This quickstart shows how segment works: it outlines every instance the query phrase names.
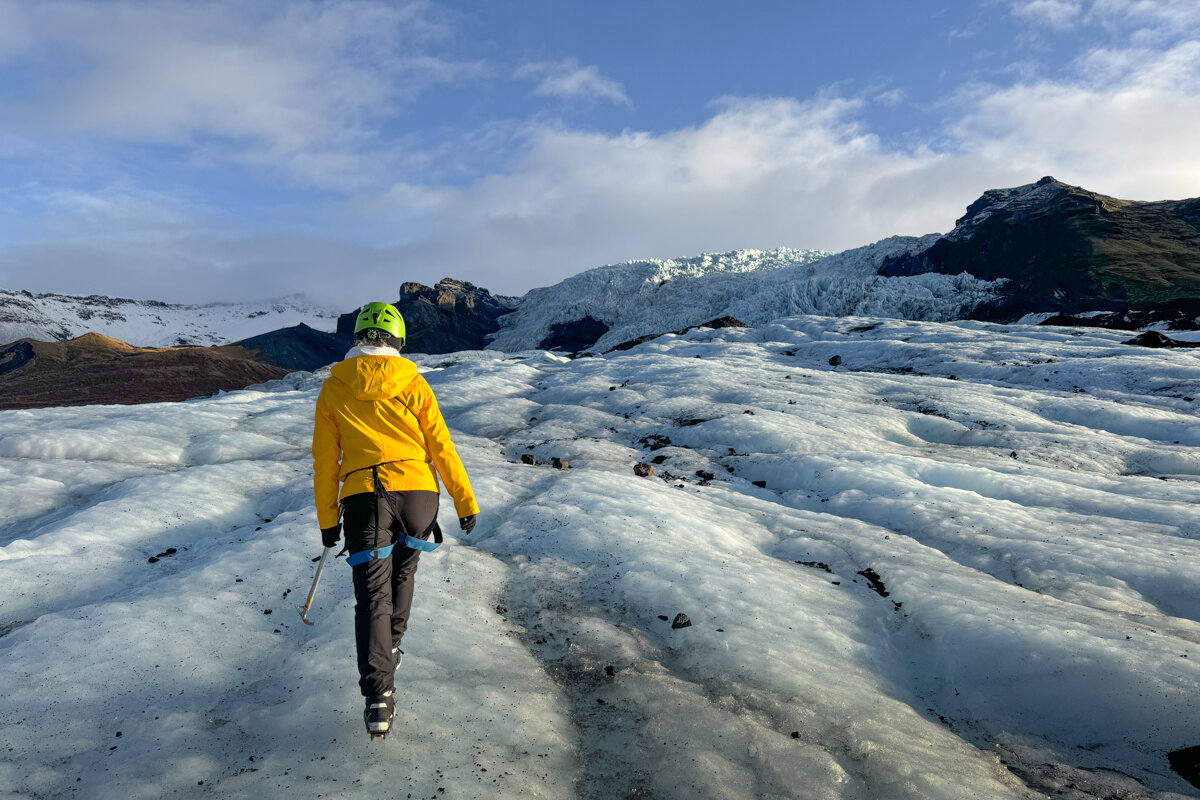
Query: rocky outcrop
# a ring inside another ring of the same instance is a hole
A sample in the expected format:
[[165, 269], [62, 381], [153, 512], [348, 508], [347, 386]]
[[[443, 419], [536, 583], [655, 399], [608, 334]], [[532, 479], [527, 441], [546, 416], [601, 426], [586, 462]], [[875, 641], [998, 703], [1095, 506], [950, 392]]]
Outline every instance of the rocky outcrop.
[[549, 335], [540, 342], [538, 348], [546, 350], [559, 350], [575, 353], [582, 351], [593, 344], [609, 330], [609, 325], [588, 315], [578, 320], [553, 324]]
[[1131, 331], [1144, 329], [1154, 326], [1163, 326], [1175, 330], [1194, 330], [1200, 328], [1200, 299], [1186, 298], [1155, 306], [1135, 309], [1129, 308], [1111, 312], [1094, 313], [1083, 316], [1068, 314], [1057, 314], [1038, 323], [1045, 326], [1092, 327]]
[[[748, 327], [745, 323], [731, 316], [726, 315], [697, 325], [687, 327], [673, 332], [676, 335], [682, 335], [698, 328], [744, 328]], [[616, 345], [606, 352], [622, 351], [631, 349], [636, 346], [666, 334], [664, 333], [645, 335]]]
[[880, 275], [899, 276], [935, 272], [954, 275], [964, 272], [985, 280], [1007, 279], [1002, 298], [971, 316], [1010, 322], [1029, 312], [1058, 312], [1069, 314], [1091, 311], [1149, 309], [1180, 299], [1200, 299], [1200, 199], [1138, 203], [1102, 195], [1046, 178], [1025, 187], [988, 191], [969, 207], [952, 232], [922, 251], [885, 260]]
[[1200, 342], [1185, 341], [1173, 339], [1158, 331], [1147, 331], [1132, 339], [1122, 342], [1124, 344], [1153, 348], [1200, 348]]
[[65, 342], [44, 342], [27, 339], [0, 348], [0, 409], [9, 409], [98, 404], [129, 404], [183, 400], [226, 390], [233, 390], [285, 376], [288, 370], [259, 361], [249, 351], [237, 346], [164, 348], [160, 349], [136, 348], [122, 342], [93, 332]]
[[239, 341], [233, 344], [251, 352], [260, 361], [291, 371], [314, 371], [342, 359], [354, 342], [353, 335], [318, 331], [302, 323], [296, 326], [277, 330]]
[[[513, 311], [512, 303], [468, 282], [445, 278], [433, 288], [410, 281], [401, 285], [399, 299], [393, 302], [404, 318], [407, 332], [405, 351], [419, 353], [440, 353], [483, 349], [490, 335], [499, 330], [498, 318]], [[358, 310], [339, 317], [337, 333], [352, 336]]]

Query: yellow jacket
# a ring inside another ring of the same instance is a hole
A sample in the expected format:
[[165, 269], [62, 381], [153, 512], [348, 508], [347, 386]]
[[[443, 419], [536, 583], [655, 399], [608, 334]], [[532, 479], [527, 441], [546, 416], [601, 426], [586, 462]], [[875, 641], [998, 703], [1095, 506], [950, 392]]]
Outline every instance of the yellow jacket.
[[479, 509], [465, 470], [453, 444], [433, 392], [412, 361], [396, 355], [357, 355], [353, 349], [350, 356], [334, 366], [318, 397], [312, 447], [314, 470], [314, 493], [320, 528], [330, 528], [339, 522], [339, 499], [353, 494], [373, 491], [371, 466], [385, 464], [378, 470], [384, 488], [389, 491], [420, 490], [438, 491], [437, 474], [444, 481], [460, 518], [478, 513]]

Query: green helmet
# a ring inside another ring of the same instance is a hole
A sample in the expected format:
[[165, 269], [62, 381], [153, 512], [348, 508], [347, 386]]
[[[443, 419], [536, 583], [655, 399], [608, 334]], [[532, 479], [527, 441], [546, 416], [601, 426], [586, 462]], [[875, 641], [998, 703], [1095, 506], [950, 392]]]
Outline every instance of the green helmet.
[[405, 342], [406, 327], [403, 318], [397, 309], [392, 305], [380, 302], [372, 302], [363, 306], [356, 320], [354, 332], [358, 336], [363, 330], [375, 329], [383, 332], [398, 339], [402, 347]]

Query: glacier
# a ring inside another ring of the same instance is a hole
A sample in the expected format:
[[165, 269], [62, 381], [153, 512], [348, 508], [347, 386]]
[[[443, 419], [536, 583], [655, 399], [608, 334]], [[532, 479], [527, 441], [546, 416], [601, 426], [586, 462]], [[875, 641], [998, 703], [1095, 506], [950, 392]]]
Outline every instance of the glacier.
[[[0, 411], [0, 649], [7, 685], [0, 697], [0, 797], [161, 798], [572, 797], [938, 799], [1139, 797], [1170, 800], [1198, 795], [1167, 766], [1166, 753], [1200, 743], [1200, 429], [1196, 426], [1200, 365], [1193, 351], [1153, 351], [1122, 345], [1119, 331], [796, 315], [753, 327], [669, 334], [624, 352], [570, 361], [553, 353], [480, 351], [414, 358], [435, 390], [483, 507], [474, 535], [463, 537], [443, 504], [447, 545], [421, 560], [394, 735], [373, 745], [363, 733], [354, 664], [352, 587], [344, 564], [330, 563], [307, 627], [296, 616], [321, 546], [311, 494], [310, 431], [321, 371], [188, 403]], [[523, 454], [568, 459], [569, 470], [521, 464]], [[636, 478], [632, 466], [656, 460], [657, 476]], [[680, 611], [694, 624], [671, 628]]]
[[587, 270], [550, 287], [531, 290], [519, 300], [515, 311], [499, 319], [500, 328], [487, 347], [512, 352], [541, 347], [555, 324], [575, 321], [589, 316], [606, 324], [609, 330], [588, 349], [599, 353], [638, 337], [686, 328], [727, 314], [751, 325], [800, 314], [835, 316], [866, 315], [947, 322], [967, 315], [980, 304], [995, 298], [1001, 282], [982, 281], [967, 274], [952, 276], [932, 273], [908, 277], [883, 277], [876, 274], [885, 259], [925, 249], [940, 237], [939, 233], [921, 237], [894, 237], [841, 253], [783, 248], [772, 250], [741, 250], [682, 259], [634, 261]]

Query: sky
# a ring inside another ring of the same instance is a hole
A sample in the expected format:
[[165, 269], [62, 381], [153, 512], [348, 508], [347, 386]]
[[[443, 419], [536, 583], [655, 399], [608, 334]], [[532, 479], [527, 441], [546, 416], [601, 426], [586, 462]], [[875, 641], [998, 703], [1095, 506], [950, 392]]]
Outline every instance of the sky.
[[327, 0], [112, 1], [0, 0], [0, 288], [194, 302], [264, 299], [299, 293], [337, 308], [396, 297], [400, 283], [455, 277], [512, 296], [603, 264], [751, 248], [847, 249], [890, 236], [949, 231], [969, 203], [987, 189], [1030, 184], [1046, 175], [1129, 200], [1200, 197], [1200, 4], [1190, 0], [855, 0], [794, 2], [487, 0]]

